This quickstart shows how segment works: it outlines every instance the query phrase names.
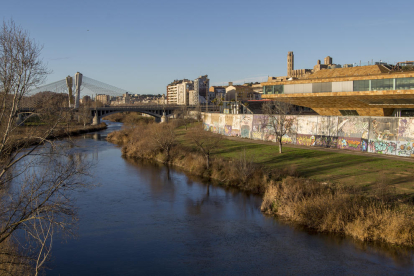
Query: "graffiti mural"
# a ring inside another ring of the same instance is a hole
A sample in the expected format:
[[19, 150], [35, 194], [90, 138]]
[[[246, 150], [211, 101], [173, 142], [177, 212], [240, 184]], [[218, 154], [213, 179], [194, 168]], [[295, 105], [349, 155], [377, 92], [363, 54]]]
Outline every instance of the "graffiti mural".
[[225, 120], [226, 116], [225, 114], [220, 114], [219, 117], [219, 127], [224, 129], [225, 124]]
[[338, 136], [337, 147], [339, 149], [344, 149], [357, 151], [361, 151], [361, 139], [359, 138], [340, 137], [339, 137]]
[[231, 136], [238, 137], [242, 136], [241, 135], [241, 134], [240, 130], [236, 129], [232, 129], [231, 134]]
[[213, 128], [213, 132], [215, 133], [219, 133], [219, 126], [218, 122], [214, 122]]
[[232, 130], [232, 126], [230, 125], [225, 125], [224, 130], [224, 135], [229, 136], [231, 136]]
[[247, 125], [242, 125], [241, 128], [241, 137], [244, 138], [250, 138], [250, 127]]
[[219, 129], [219, 132], [218, 133], [222, 135], [225, 135], [225, 129], [226, 128], [222, 127], [217, 128]]
[[296, 144], [296, 134], [287, 134], [282, 137], [282, 143], [285, 144]]
[[312, 146], [315, 144], [315, 136], [313, 135], [309, 135], [297, 134], [296, 137], [296, 143], [297, 145]]
[[412, 157], [414, 157], [414, 140], [410, 140], [412, 141], [398, 141], [397, 144], [396, 154], [399, 156]]
[[297, 116], [297, 126], [298, 124], [297, 132], [298, 134], [307, 135], [316, 135], [317, 131], [317, 125], [318, 117], [316, 116]]
[[319, 116], [317, 122], [317, 135], [328, 136], [337, 136], [338, 118], [339, 117], [333, 116]]
[[276, 142], [276, 136], [272, 127], [268, 126], [267, 126], [262, 129], [263, 136], [263, 140], [268, 141], [272, 141]]
[[370, 126], [369, 139], [372, 140], [378, 140], [395, 141], [397, 140], [398, 132], [398, 126], [399, 118], [372, 118], [371, 121]]
[[239, 115], [240, 117], [240, 123], [241, 137], [246, 138], [250, 138], [250, 133], [252, 128], [253, 116], [254, 115], [248, 115], [242, 114], [244, 115]]
[[397, 145], [396, 141], [376, 140], [372, 140], [370, 139], [368, 143], [368, 152], [374, 153], [383, 154], [395, 155], [396, 153]]
[[225, 125], [232, 125], [233, 121], [233, 114], [229, 114], [227, 115], [226, 113], [225, 118]]
[[410, 140], [414, 139], [414, 118], [401, 118], [399, 119], [398, 136], [398, 140], [401, 141]]
[[338, 139], [339, 138], [335, 137], [320, 135], [316, 135], [315, 138], [314, 144], [312, 145], [316, 146], [328, 148], [336, 148], [337, 146]]
[[363, 151], [367, 152], [368, 150], [368, 140], [366, 139], [361, 139], [361, 151]]
[[252, 139], [257, 140], [263, 140], [263, 133], [259, 131], [252, 131]]
[[235, 130], [239, 130], [240, 133], [240, 123], [241, 115], [233, 115], [232, 129]]
[[253, 124], [251, 135], [251, 138], [255, 140], [263, 140], [263, 132], [261, 130], [261, 126], [259, 125], [255, 125]]
[[348, 137], [359, 138], [368, 139], [369, 129], [369, 118], [353, 117], [338, 117], [338, 131], [337, 136], [340, 137]]
[[205, 131], [209, 131], [210, 130], [210, 126], [208, 124], [204, 123], [203, 126], [203, 127]]

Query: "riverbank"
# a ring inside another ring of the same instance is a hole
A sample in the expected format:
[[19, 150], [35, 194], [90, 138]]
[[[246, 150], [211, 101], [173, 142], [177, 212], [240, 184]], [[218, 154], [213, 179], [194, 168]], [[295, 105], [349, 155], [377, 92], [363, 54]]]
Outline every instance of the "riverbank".
[[[157, 130], [156, 125], [138, 126], [112, 133], [108, 136], [108, 140], [123, 145], [122, 151], [125, 156], [136, 158], [151, 159], [181, 167], [190, 173], [217, 180], [224, 186], [233, 186], [245, 191], [256, 193], [263, 196], [262, 211], [270, 215], [279, 216], [321, 232], [332, 232], [350, 236], [363, 241], [379, 241], [399, 245], [414, 246], [414, 207], [412, 203], [412, 194], [402, 193], [397, 193], [393, 183], [383, 174], [378, 176], [374, 183], [368, 187], [363, 185], [346, 185], [336, 181], [321, 181], [303, 177], [300, 159], [308, 159], [313, 156], [306, 153], [306, 149], [301, 153], [297, 154], [298, 162], [286, 158], [286, 154], [278, 154], [275, 145], [271, 148], [266, 145], [254, 145], [257, 154], [262, 151], [262, 155], [273, 155], [273, 166], [265, 165], [257, 160], [246, 147], [253, 146], [246, 143], [245, 148], [238, 142], [225, 140], [212, 151], [210, 166], [206, 167], [206, 159], [194, 142], [184, 129], [175, 129], [173, 136], [174, 144], [168, 152], [156, 143], [157, 131], [168, 128], [166, 124]], [[205, 132], [206, 142], [217, 138], [214, 133]], [[282, 162], [287, 159], [291, 162]], [[199, 127], [196, 131], [202, 131]], [[392, 160], [385, 160], [391, 162], [396, 162]]]
[[142, 123], [150, 123], [154, 122], [154, 117], [150, 116], [143, 116], [141, 113], [137, 112], [123, 112], [121, 113], [117, 113], [106, 116], [104, 119], [107, 120], [114, 122], [120, 122], [125, 124], [126, 125], [130, 125]]
[[96, 126], [88, 125], [86, 126], [80, 125], [58, 126], [53, 132], [44, 139], [38, 138], [50, 128], [47, 126], [22, 126], [17, 129], [14, 134], [11, 138], [12, 142], [10, 143], [11, 151], [21, 148], [28, 147], [40, 144], [45, 142], [45, 139], [54, 140], [68, 137], [73, 136], [81, 135], [86, 133], [98, 131], [106, 129], [107, 127], [106, 123], [102, 123]]

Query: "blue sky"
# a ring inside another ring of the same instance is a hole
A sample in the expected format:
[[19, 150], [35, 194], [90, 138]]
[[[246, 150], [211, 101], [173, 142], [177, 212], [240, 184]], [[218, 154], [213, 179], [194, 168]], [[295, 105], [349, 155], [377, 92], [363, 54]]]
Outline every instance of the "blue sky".
[[413, 42], [412, 15], [414, 1], [267, 1], [263, 0], [249, 1], [244, 0], [176, 1], [157, 0], [147, 1], [87, 1], [13, 0], [0, 3], [0, 14], [3, 20], [11, 19], [30, 32], [31, 37], [44, 46], [42, 53], [43, 59], [53, 73], [48, 76], [47, 83], [59, 80], [78, 71], [89, 77], [124, 89], [133, 93], [165, 93], [167, 84], [176, 79], [186, 78], [193, 79], [201, 75], [209, 74], [211, 86], [228, 82], [263, 81], [269, 76], [286, 76], [286, 52], [295, 51], [295, 69], [312, 68], [318, 60], [330, 55], [336, 64], [355, 63], [381, 60], [391, 62], [413, 60]]

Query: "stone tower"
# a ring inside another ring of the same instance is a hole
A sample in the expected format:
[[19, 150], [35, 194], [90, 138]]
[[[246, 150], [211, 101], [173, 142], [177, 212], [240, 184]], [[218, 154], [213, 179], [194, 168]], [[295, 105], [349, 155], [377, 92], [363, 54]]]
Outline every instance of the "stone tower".
[[68, 76], [66, 79], [66, 83], [68, 88], [69, 98], [69, 107], [73, 107], [74, 105], [74, 100], [72, 96], [73, 79], [71, 76]]
[[288, 52], [287, 59], [287, 77], [292, 77], [292, 75], [294, 68], [294, 55], [292, 51], [290, 52]]
[[80, 91], [82, 83], [82, 76], [84, 76], [80, 73], [78, 71], [75, 75], [75, 104], [74, 108], [79, 108], [80, 98]]
[[327, 56], [324, 60], [324, 64], [327, 65], [332, 65], [333, 63], [332, 62], [332, 58], [329, 56]]

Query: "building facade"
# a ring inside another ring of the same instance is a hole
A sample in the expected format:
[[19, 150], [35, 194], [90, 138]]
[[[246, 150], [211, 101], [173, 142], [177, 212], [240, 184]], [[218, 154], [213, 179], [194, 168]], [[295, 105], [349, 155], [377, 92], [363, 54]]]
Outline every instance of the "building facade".
[[198, 94], [200, 96], [205, 98], [203, 99], [208, 99], [209, 83], [208, 75], [204, 75], [199, 77], [194, 80], [194, 89]]
[[[402, 113], [407, 112], [414, 107], [414, 71], [408, 72], [394, 71], [381, 64], [376, 65], [352, 67], [328, 69], [320, 70], [300, 79], [288, 81], [269, 81], [261, 84], [263, 87], [263, 93], [262, 98], [286, 102], [305, 107], [311, 108], [321, 115], [333, 115], [338, 116], [349, 115], [372, 116], [398, 116]], [[326, 63], [332, 63], [332, 59], [327, 56]]]

